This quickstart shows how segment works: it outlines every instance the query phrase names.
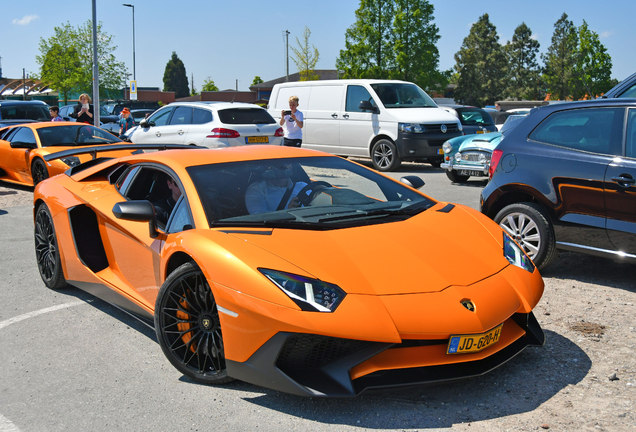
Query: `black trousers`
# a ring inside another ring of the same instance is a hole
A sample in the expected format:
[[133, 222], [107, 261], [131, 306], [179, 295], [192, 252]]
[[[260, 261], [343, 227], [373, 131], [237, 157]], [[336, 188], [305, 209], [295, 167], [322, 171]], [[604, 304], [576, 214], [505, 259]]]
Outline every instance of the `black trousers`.
[[297, 147], [301, 147], [302, 141], [302, 139], [294, 139], [284, 138], [283, 142], [283, 146]]

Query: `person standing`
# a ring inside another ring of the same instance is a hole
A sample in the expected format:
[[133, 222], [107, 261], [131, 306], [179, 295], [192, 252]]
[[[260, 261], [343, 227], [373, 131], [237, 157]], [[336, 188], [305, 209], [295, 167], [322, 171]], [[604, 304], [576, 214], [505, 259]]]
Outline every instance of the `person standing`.
[[59, 107], [57, 106], [51, 106], [50, 105], [49, 110], [51, 117], [51, 121], [54, 122], [60, 122], [65, 120], [60, 116], [59, 115]]
[[91, 99], [89, 95], [84, 93], [85, 94], [80, 95], [79, 102], [70, 117], [74, 118], [79, 122], [94, 124], [94, 116], [93, 105], [90, 103]]
[[304, 117], [301, 111], [297, 110], [299, 103], [299, 99], [296, 95], [289, 98], [289, 103], [290, 111], [283, 110], [281, 113], [281, 119], [279, 124], [284, 127], [284, 135], [283, 146], [301, 147], [302, 141], [302, 130]]
[[121, 118], [119, 121], [120, 128], [119, 133], [119, 137], [122, 138], [126, 132], [134, 126], [134, 121], [131, 117], [130, 112], [128, 108], [123, 108], [121, 114]]

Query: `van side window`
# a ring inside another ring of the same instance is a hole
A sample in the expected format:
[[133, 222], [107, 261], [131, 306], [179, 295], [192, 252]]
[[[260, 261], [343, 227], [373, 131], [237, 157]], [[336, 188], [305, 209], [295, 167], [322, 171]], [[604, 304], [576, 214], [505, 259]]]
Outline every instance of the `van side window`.
[[353, 85], [349, 85], [347, 89], [347, 94], [345, 111], [350, 112], [364, 112], [359, 107], [361, 101], [365, 100], [370, 101], [373, 106], [377, 108], [377, 105], [373, 98], [366, 88], [362, 86]]

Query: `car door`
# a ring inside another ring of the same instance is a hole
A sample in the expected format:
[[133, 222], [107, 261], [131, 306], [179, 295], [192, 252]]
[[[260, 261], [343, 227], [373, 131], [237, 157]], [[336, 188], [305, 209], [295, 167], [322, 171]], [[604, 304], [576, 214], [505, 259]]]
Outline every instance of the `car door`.
[[[3, 156], [3, 169], [6, 165], [7, 174], [14, 179], [21, 182], [31, 182], [30, 165], [31, 153], [33, 148], [37, 148], [37, 144], [35, 136], [32, 130], [26, 127], [20, 127], [12, 134], [7, 137], [7, 141], [2, 144], [5, 147], [2, 152]], [[25, 144], [32, 147], [32, 148], [24, 148]], [[14, 147], [19, 144], [22, 147]]]
[[615, 158], [608, 167], [605, 178], [605, 188], [607, 219], [607, 232], [612, 243], [617, 250], [632, 255], [636, 255], [636, 108], [628, 109], [624, 152], [624, 157]]
[[169, 143], [163, 139], [167, 136], [165, 133], [169, 127], [169, 121], [175, 107], [169, 106], [156, 111], [147, 120], [147, 126], [145, 127], [140, 126], [136, 129], [131, 137], [131, 141], [138, 144]]
[[160, 142], [165, 143], [178, 144], [182, 144], [184, 143], [192, 123], [193, 109], [191, 106], [177, 106], [174, 110], [168, 125], [163, 128]]
[[312, 86], [310, 92], [308, 112], [301, 110], [304, 116], [303, 137], [303, 145], [313, 149], [319, 150], [334, 154], [339, 154], [340, 139], [339, 126], [343, 100], [344, 85], [328, 85]]
[[368, 148], [371, 138], [379, 133], [379, 127], [378, 114], [363, 110], [359, 108], [360, 102], [365, 101], [371, 102], [372, 106], [377, 107], [378, 105], [368, 90], [363, 85], [348, 85], [346, 91], [345, 109], [340, 119], [340, 146], [342, 155], [363, 156], [368, 156], [369, 151]]

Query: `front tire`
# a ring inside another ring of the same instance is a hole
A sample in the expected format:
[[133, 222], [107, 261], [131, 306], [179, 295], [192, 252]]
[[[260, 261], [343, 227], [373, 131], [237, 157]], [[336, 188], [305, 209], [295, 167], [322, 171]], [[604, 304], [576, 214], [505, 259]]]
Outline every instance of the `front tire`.
[[61, 264], [58, 243], [56, 237], [54, 223], [49, 209], [45, 204], [41, 204], [37, 209], [36, 213], [34, 233], [36, 255], [36, 259], [40, 275], [45, 285], [51, 289], [59, 289], [66, 286], [66, 282]]
[[35, 186], [42, 181], [49, 178], [49, 174], [45, 164], [40, 158], [33, 160], [32, 164], [31, 169], [33, 184]]
[[195, 381], [206, 384], [222, 384], [232, 380], [227, 374], [223, 341], [218, 311], [212, 291], [203, 273], [194, 262], [188, 262], [177, 268], [166, 280], [159, 291], [155, 308], [155, 328], [158, 341], [164, 353], [173, 366], [182, 373]]
[[393, 142], [387, 139], [380, 139], [372, 146], [371, 155], [374, 168], [379, 171], [384, 172], [394, 171], [401, 165], [401, 161], [397, 153], [397, 150]]
[[458, 174], [454, 171], [448, 171], [447, 169], [446, 174], [447, 176], [452, 182], [457, 183], [461, 183], [466, 182], [469, 178], [471, 176], [460, 175]]
[[496, 215], [494, 221], [500, 225], [524, 250], [539, 269], [545, 268], [549, 264], [557, 257], [558, 253], [556, 246], [555, 236], [553, 227], [548, 217], [542, 207], [534, 203], [527, 202], [512, 204], [505, 207]]

